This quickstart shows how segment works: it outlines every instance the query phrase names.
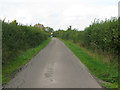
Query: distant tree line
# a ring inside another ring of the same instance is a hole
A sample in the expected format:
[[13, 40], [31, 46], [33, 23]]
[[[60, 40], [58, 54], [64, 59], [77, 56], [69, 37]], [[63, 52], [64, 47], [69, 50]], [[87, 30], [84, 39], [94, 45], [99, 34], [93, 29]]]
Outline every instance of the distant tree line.
[[70, 40], [74, 42], [74, 43], [78, 43], [81, 46], [85, 47], [94, 51], [96, 50], [100, 52], [105, 53], [105, 52], [111, 54], [117, 59], [119, 51], [118, 51], [120, 47], [119, 48], [120, 44], [120, 28], [117, 27], [120, 27], [120, 21], [118, 24], [118, 19], [116, 18], [112, 18], [108, 20], [106, 19], [105, 21], [95, 20], [94, 21], [89, 27], [85, 28], [85, 30], [83, 31], [72, 30], [70, 26], [66, 31], [64, 30], [59, 30], [53, 33], [54, 37], [58, 37], [66, 40]]

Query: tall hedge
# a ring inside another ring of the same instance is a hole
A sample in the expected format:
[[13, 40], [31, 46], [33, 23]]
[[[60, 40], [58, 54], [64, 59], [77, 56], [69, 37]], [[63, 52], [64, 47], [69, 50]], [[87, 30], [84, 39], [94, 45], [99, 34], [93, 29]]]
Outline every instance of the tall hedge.
[[11, 59], [12, 60], [19, 55], [19, 54], [28, 49], [33, 48], [39, 45], [44, 41], [48, 39], [48, 33], [44, 31], [43, 32], [40, 28], [29, 26], [18, 25], [16, 22], [9, 23], [11, 24], [3, 22], [2, 25], [2, 60], [3, 58], [2, 62], [4, 65], [7, 61], [8, 63]]
[[61, 30], [54, 32], [54, 36], [62, 38], [62, 39], [71, 40], [76, 43], [80, 43], [79, 44], [93, 50], [96, 50], [96, 48], [99, 52], [99, 50], [103, 52], [108, 52], [108, 53], [113, 55], [117, 57], [118, 55], [118, 50], [120, 43], [119, 38], [120, 34], [120, 30], [118, 30], [119, 25], [118, 24], [118, 19], [116, 18], [112, 18], [109, 20], [102, 21], [98, 20], [95, 20], [89, 27], [85, 28], [85, 30], [84, 31], [70, 30], [69, 27], [66, 31], [62, 30]]

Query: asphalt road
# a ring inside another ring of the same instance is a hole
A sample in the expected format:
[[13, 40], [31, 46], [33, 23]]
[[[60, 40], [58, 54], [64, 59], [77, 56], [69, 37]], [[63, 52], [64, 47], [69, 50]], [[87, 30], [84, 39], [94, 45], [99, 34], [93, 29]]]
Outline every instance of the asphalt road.
[[42, 50], [28, 63], [24, 67], [21, 71], [17, 73], [16, 77], [11, 80], [5, 87], [8, 88], [101, 88], [101, 87], [97, 82], [92, 76], [86, 68], [80, 61], [68, 48], [64, 43], [59, 40], [55, 38], [52, 38], [52, 41]]

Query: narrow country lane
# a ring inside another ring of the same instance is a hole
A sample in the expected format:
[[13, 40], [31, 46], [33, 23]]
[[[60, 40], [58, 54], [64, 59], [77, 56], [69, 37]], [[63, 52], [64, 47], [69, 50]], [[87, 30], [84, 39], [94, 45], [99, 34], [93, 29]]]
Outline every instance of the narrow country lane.
[[97, 82], [92, 76], [86, 68], [80, 61], [69, 49], [65, 44], [56, 38], [52, 38], [51, 42], [42, 50], [25, 66], [23, 70], [18, 73], [17, 73], [16, 77], [11, 80], [5, 87], [8, 88], [101, 88], [101, 87]]

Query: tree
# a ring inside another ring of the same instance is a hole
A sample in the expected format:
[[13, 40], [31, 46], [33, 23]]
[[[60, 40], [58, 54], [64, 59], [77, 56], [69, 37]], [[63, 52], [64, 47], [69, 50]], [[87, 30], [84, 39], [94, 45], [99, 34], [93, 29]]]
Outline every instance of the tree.
[[15, 20], [13, 21], [9, 24], [13, 24], [18, 25], [17, 21]]
[[45, 31], [47, 31], [49, 33], [53, 33], [54, 32], [53, 28], [49, 27], [45, 27]]
[[72, 30], [72, 26], [70, 25], [67, 30]]

